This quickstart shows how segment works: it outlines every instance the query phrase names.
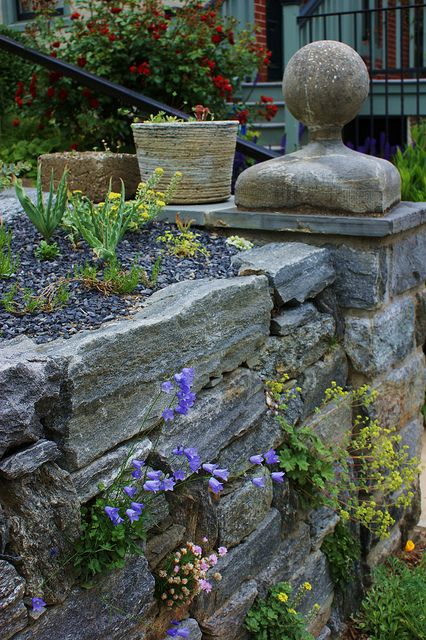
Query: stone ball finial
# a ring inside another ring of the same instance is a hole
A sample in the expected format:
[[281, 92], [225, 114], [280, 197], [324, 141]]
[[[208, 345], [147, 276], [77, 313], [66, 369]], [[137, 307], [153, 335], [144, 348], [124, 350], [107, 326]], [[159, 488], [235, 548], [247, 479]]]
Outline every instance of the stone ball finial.
[[333, 135], [357, 115], [369, 91], [369, 75], [366, 65], [358, 53], [349, 46], [341, 42], [327, 40], [314, 42], [303, 47], [292, 56], [286, 68], [283, 79], [283, 92], [286, 105], [295, 118], [307, 126], [312, 134], [323, 132], [327, 137], [327, 131]]

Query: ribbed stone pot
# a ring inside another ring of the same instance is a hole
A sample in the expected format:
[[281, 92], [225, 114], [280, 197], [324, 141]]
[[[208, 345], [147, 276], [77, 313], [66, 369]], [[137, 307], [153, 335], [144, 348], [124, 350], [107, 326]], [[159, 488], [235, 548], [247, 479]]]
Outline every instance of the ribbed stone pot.
[[146, 179], [156, 167], [164, 168], [164, 175], [159, 188], [164, 190], [174, 173], [179, 170], [182, 174], [182, 179], [171, 201], [175, 204], [205, 203], [225, 201], [231, 194], [231, 179], [238, 127], [238, 121], [217, 121], [201, 122], [196, 121], [180, 123], [138, 123], [132, 124], [137, 156], [142, 180]]

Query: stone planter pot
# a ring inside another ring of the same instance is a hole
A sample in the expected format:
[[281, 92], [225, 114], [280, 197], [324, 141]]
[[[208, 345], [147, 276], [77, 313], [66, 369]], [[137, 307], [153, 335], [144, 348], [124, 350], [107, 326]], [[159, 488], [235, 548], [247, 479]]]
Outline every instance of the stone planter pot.
[[123, 180], [127, 198], [131, 198], [135, 195], [140, 178], [136, 156], [131, 154], [86, 151], [88, 152], [63, 152], [40, 155], [39, 160], [42, 171], [42, 185], [44, 190], [49, 190], [50, 177], [53, 169], [55, 187], [57, 187], [65, 167], [69, 170], [68, 179], [68, 189], [73, 190], [81, 190], [87, 197], [95, 202], [103, 201], [108, 190], [111, 179], [112, 184], [112, 191], [121, 192], [121, 180]]
[[174, 173], [179, 170], [182, 174], [182, 179], [170, 203], [181, 204], [216, 202], [225, 201], [231, 194], [231, 179], [238, 127], [238, 121], [215, 121], [203, 122], [196, 121], [181, 123], [134, 123], [132, 127], [142, 181], [146, 179], [156, 167], [164, 168], [164, 176], [159, 187], [164, 190]]

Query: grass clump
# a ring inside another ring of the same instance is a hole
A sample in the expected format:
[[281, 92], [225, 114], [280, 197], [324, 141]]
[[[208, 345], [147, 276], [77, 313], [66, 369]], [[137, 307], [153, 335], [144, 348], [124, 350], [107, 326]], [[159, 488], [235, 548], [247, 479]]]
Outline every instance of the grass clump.
[[0, 221], [0, 278], [9, 278], [15, 273], [19, 265], [19, 258], [14, 259], [12, 255], [11, 246], [12, 232], [6, 230], [1, 220]]

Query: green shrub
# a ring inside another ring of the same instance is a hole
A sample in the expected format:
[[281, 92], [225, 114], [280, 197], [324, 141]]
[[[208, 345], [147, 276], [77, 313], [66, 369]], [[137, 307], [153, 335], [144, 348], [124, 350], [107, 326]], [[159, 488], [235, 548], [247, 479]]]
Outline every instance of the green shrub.
[[408, 145], [402, 153], [399, 148], [393, 159], [394, 163], [399, 171], [401, 176], [401, 194], [402, 200], [417, 202], [426, 202], [426, 123], [421, 124], [413, 127], [412, 131], [413, 145]]
[[367, 634], [370, 640], [426, 640], [426, 562], [424, 556], [419, 565], [414, 567], [409, 567], [401, 560], [397, 558], [390, 558], [386, 565], [378, 567], [373, 575], [373, 584], [363, 601], [356, 624], [357, 628]]
[[321, 549], [326, 557], [328, 562], [331, 576], [333, 581], [336, 586], [342, 588], [346, 584], [351, 581], [355, 561], [360, 557], [361, 550], [359, 542], [351, 532], [347, 524], [340, 520], [332, 533], [326, 536], [322, 544]]

